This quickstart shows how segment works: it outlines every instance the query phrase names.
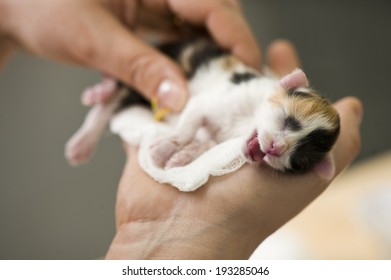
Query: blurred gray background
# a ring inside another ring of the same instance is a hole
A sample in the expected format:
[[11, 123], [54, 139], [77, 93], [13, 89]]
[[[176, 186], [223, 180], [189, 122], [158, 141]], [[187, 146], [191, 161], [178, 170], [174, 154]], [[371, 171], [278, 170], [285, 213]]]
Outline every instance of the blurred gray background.
[[[114, 208], [117, 185], [125, 159], [118, 139], [107, 134], [90, 164], [77, 168], [69, 167], [63, 156], [63, 148], [66, 141], [79, 126], [87, 110], [79, 102], [80, 92], [87, 86], [99, 80], [100, 76], [96, 71], [53, 63], [25, 54], [17, 54], [0, 76], [0, 259], [95, 259], [104, 256], [115, 233]], [[243, 4], [246, 15], [263, 49], [274, 39], [287, 38], [297, 46], [305, 70], [313, 86], [333, 101], [348, 95], [358, 96], [365, 104], [365, 116], [362, 128], [363, 145], [358, 161], [391, 148], [390, 116], [391, 94], [390, 86], [391, 66], [391, 1], [276, 1], [243, 0]]]

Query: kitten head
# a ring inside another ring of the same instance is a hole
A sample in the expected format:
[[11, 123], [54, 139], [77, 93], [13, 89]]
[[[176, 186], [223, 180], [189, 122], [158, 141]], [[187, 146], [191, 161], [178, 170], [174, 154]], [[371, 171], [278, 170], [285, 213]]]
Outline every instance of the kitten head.
[[303, 173], [314, 167], [318, 163], [325, 159], [335, 142], [339, 134], [340, 126], [338, 113], [336, 111], [327, 100], [316, 93], [313, 89], [309, 88], [309, 83], [303, 71], [297, 69], [281, 79], [275, 93], [271, 95], [263, 105], [257, 117], [257, 125], [256, 130], [252, 136], [247, 140], [247, 157], [252, 161], [259, 162], [264, 161], [275, 169], [286, 172]]

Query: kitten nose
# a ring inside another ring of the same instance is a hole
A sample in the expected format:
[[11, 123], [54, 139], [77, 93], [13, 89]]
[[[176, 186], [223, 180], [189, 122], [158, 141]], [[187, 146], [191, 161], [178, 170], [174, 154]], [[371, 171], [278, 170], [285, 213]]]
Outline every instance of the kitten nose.
[[269, 148], [267, 149], [265, 153], [272, 156], [276, 157], [280, 157], [286, 150], [287, 146], [285, 143], [278, 143], [272, 142]]

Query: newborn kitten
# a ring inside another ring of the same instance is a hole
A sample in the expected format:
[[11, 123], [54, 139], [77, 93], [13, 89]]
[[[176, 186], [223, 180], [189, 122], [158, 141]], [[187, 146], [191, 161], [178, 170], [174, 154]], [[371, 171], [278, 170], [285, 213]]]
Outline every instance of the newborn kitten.
[[[276, 170], [284, 172], [302, 173], [309, 170], [324, 159], [336, 141], [340, 131], [339, 117], [336, 111], [326, 99], [320, 96], [311, 88], [303, 71], [298, 69], [279, 80], [265, 76], [244, 65], [229, 53], [207, 39], [198, 39], [191, 41], [165, 45], [162, 50], [175, 59], [189, 77], [189, 90], [191, 97], [170, 134], [156, 140], [150, 147], [150, 153], [156, 166], [166, 169], [186, 165], [214, 145], [235, 137], [246, 136], [242, 149], [243, 154], [249, 163], [265, 163]], [[78, 163], [89, 158], [105, 127], [115, 113], [124, 108], [125, 103], [133, 103], [128, 99], [137, 97], [133, 91], [121, 85], [117, 86], [109, 79], [86, 91], [84, 95], [84, 103], [95, 104], [82, 127], [67, 144], [66, 155], [70, 162]], [[114, 94], [118, 90], [122, 92]]]

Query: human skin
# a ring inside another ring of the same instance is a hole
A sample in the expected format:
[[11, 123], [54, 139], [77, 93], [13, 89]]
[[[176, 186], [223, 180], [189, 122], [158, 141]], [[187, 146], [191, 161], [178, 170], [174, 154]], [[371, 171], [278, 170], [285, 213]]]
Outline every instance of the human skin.
[[[186, 81], [179, 67], [173, 62], [141, 39], [139, 35], [151, 34], [165, 39], [183, 34], [189, 24], [206, 28], [214, 39], [223, 47], [229, 50], [247, 64], [256, 68], [260, 66], [260, 53], [255, 40], [244, 18], [238, 1], [232, 0], [199, 1], [189, 0], [78, 0], [0, 0], [0, 66], [10, 57], [15, 49], [19, 48], [39, 56], [54, 60], [98, 69], [103, 73], [121, 80], [139, 91], [149, 98], [153, 95], [157, 95], [160, 106], [169, 108], [173, 111], [181, 111], [187, 99]], [[170, 92], [159, 91], [162, 81], [168, 81], [172, 84]]]
[[[296, 215], [325, 190], [332, 180], [326, 180], [313, 171], [303, 175], [278, 174], [265, 167], [256, 168], [246, 165], [236, 172], [220, 177], [213, 177], [202, 187], [194, 192], [184, 193], [171, 186], [157, 183], [142, 171], [138, 164], [136, 148], [126, 146], [128, 158], [120, 183], [117, 197], [116, 214], [117, 233], [107, 254], [107, 259], [247, 259], [263, 240]], [[352, 97], [347, 97], [334, 104], [341, 117], [341, 134], [331, 154], [336, 166], [336, 176], [346, 168], [358, 153], [360, 146], [360, 135], [359, 131], [362, 115], [362, 107], [360, 101]], [[299, 60], [292, 45], [285, 41], [278, 41], [270, 46], [268, 54], [269, 65], [276, 74], [282, 76], [299, 66]]]
[[[0, 0], [0, 66], [17, 49], [22, 49], [36, 55], [57, 61], [91, 67], [125, 82], [149, 97], [157, 93], [159, 99], [159, 86], [162, 81], [168, 80], [175, 84], [174, 91], [162, 96], [161, 104], [179, 112], [186, 102], [186, 82], [183, 75], [175, 64], [139, 38], [137, 34], [153, 31], [164, 37], [178, 35], [180, 26], [173, 24], [173, 15], [195, 25], [205, 26], [214, 39], [248, 65], [258, 69], [261, 64], [261, 56], [254, 39], [235, 0], [206, 1], [182, 0], [146, 0], [142, 1], [126, 0]], [[117, 233], [107, 254], [109, 259], [246, 259], [265, 238], [298, 213], [321, 193], [330, 183], [313, 172], [299, 176], [274, 174], [268, 169], [245, 166], [235, 173], [211, 179], [207, 184], [195, 192], [183, 193], [170, 186], [156, 183], [141, 170], [137, 161], [137, 148], [126, 147], [128, 158], [119, 187], [116, 208]], [[346, 98], [334, 104], [341, 117], [341, 134], [332, 153], [338, 174], [351, 162], [359, 150], [360, 142], [359, 129], [362, 111], [360, 102], [353, 98]], [[279, 76], [287, 74], [300, 64], [292, 45], [284, 41], [279, 41], [271, 45], [268, 54], [268, 66]]]

